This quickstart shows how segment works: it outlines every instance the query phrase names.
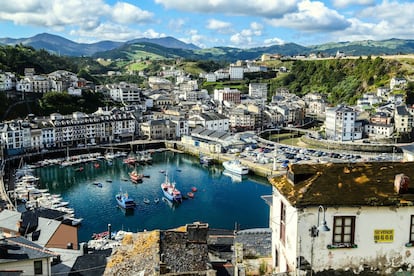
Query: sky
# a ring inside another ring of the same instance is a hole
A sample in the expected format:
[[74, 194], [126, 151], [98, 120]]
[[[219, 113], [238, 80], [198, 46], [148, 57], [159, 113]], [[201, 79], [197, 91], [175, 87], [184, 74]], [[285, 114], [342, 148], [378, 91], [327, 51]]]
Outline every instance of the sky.
[[58, 35], [79, 43], [90, 43], [104, 40], [123, 41], [139, 38], [156, 38], [171, 36], [187, 43], [191, 43], [202, 48], [225, 46], [241, 48], [249, 48], [283, 44], [292, 42], [305, 46], [334, 42], [369, 40], [381, 40], [393, 38], [414, 39], [414, 22], [413, 18], [414, 0], [263, 0], [118, 0], [0, 0], [0, 38], [26, 38], [41, 33], [48, 33]]

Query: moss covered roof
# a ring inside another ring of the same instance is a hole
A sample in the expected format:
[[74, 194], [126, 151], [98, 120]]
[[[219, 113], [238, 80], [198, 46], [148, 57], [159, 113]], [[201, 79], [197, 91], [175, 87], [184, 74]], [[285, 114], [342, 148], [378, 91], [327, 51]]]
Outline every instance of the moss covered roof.
[[[293, 164], [289, 166], [286, 175], [280, 176], [269, 179], [272, 185], [276, 187], [279, 191], [293, 206], [300, 207], [323, 205], [326, 206], [391, 206], [413, 205], [414, 199], [414, 162], [373, 162], [371, 163], [339, 163], [317, 164]], [[403, 174], [408, 176], [411, 187], [404, 193], [397, 193], [394, 188], [395, 176], [399, 174]]]

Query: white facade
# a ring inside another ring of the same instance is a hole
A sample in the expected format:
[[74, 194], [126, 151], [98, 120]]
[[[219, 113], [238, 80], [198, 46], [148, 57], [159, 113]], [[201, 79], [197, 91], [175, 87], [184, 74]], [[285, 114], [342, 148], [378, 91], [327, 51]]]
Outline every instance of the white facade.
[[371, 138], [378, 139], [387, 138], [391, 138], [394, 132], [394, 125], [389, 124], [391, 125], [372, 124], [368, 124], [366, 125], [365, 126], [365, 133]]
[[[272, 230], [272, 256], [275, 273], [291, 273], [288, 275], [304, 275], [311, 271], [329, 273], [337, 276], [339, 272], [350, 271], [357, 273], [365, 269], [374, 271], [380, 275], [391, 275], [400, 269], [412, 272], [414, 241], [414, 218], [413, 193], [407, 185], [412, 177], [412, 164], [398, 164], [391, 162], [379, 163], [355, 163], [351, 166], [344, 164], [312, 165], [308, 167], [293, 166], [289, 167], [286, 176], [277, 177], [271, 180], [274, 187], [272, 194], [266, 201], [270, 204], [269, 224]], [[292, 179], [293, 183], [287, 179]]]
[[[52, 275], [51, 272], [51, 258], [41, 258], [43, 259], [36, 260], [30, 259], [19, 261], [14, 260], [10, 262], [0, 263], [0, 271], [22, 271], [22, 273], [16, 274], [13, 275], [30, 276], [36, 275], [43, 276], [48, 276]], [[35, 264], [34, 266], [35, 261], [41, 262], [42, 271], [41, 275], [40, 273], [35, 273]], [[7, 272], [4, 273], [8, 274]]]
[[399, 88], [398, 89], [404, 88], [407, 84], [407, 80], [404, 78], [400, 78], [392, 77], [390, 81], [390, 88], [391, 90]]
[[232, 80], [242, 80], [244, 77], [244, 67], [242, 66], [233, 66], [231, 65], [229, 69], [229, 73], [231, 81]]
[[121, 84], [113, 85], [108, 85], [107, 87], [109, 90], [110, 97], [115, 101], [120, 102], [126, 103], [130, 103], [139, 102], [141, 99], [141, 90], [139, 89], [134, 85], [133, 85], [126, 83], [119, 83]]
[[327, 139], [331, 140], [340, 141], [351, 141], [358, 140], [362, 138], [362, 129], [356, 126], [356, 117], [357, 115], [355, 111], [348, 107], [342, 106], [338, 106], [334, 108], [326, 109], [326, 116], [325, 125], [326, 135]]
[[11, 90], [16, 86], [15, 79], [15, 75], [9, 72], [3, 72], [5, 73], [0, 73], [0, 91], [6, 91]]
[[35, 93], [45, 93], [51, 91], [51, 89], [50, 80], [46, 77], [38, 75], [34, 75], [36, 76], [28, 76], [21, 80], [16, 84], [16, 91]]
[[249, 96], [253, 98], [258, 98], [267, 99], [267, 95], [268, 89], [267, 83], [249, 83]]
[[207, 82], [215, 82], [217, 81], [217, 77], [216, 74], [212, 73], [207, 73], [205, 76]]
[[[409, 241], [411, 220], [414, 213], [414, 207], [405, 206], [394, 210], [387, 207], [345, 207], [325, 208], [325, 219], [330, 231], [326, 232], [319, 231], [317, 237], [310, 237], [310, 228], [318, 223], [318, 207], [301, 209], [295, 208], [289, 204], [276, 192], [273, 197], [272, 217], [271, 221], [272, 235], [272, 252], [278, 252], [272, 256], [279, 259], [273, 259], [277, 272], [296, 272], [301, 265], [297, 262], [299, 255], [309, 263], [315, 272], [331, 269], [337, 270], [353, 268], [357, 270], [362, 269], [364, 265], [373, 266], [394, 266], [395, 264], [414, 263], [414, 258], [413, 254], [400, 254], [404, 252], [412, 252], [411, 245], [406, 245]], [[349, 223], [354, 222], [354, 234], [353, 243], [333, 244], [334, 219], [340, 217], [349, 218]], [[286, 209], [285, 239], [281, 240], [280, 214], [282, 203]], [[375, 242], [376, 237], [379, 230], [383, 233], [392, 233], [393, 238], [388, 237], [389, 241], [383, 242]], [[319, 211], [319, 220], [323, 220], [323, 213]]]
[[207, 113], [203, 113], [191, 116], [188, 120], [188, 125], [192, 128], [196, 128], [197, 126], [201, 126], [208, 129], [218, 131], [222, 131], [227, 132], [229, 129], [229, 119], [225, 116], [217, 113], [209, 112], [205, 112]]

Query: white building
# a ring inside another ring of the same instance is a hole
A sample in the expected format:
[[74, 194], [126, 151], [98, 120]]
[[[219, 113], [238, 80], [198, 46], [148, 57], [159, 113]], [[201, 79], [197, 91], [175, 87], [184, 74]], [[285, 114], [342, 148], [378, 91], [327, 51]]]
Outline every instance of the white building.
[[0, 72], [0, 91], [5, 91], [12, 90], [15, 86], [16, 88], [15, 76], [13, 73], [7, 72]]
[[118, 84], [106, 85], [109, 90], [110, 97], [115, 101], [125, 103], [133, 103], [140, 102], [141, 100], [141, 91], [136, 85], [123, 82], [122, 82]]
[[231, 78], [230, 77], [229, 70], [221, 69], [218, 70], [213, 73], [216, 75], [216, 80], [227, 79]]
[[351, 164], [339, 163], [328, 164], [290, 165], [285, 175], [270, 180], [273, 186], [272, 195], [264, 197], [270, 206], [270, 214], [269, 223], [272, 230], [272, 256], [275, 273], [290, 273], [287, 275], [304, 275], [310, 273], [324, 272], [325, 275], [337, 273], [371, 271], [381, 275], [393, 275], [397, 270], [412, 272], [414, 237], [414, 199], [413, 189], [407, 185], [414, 176], [412, 163], [377, 163], [355, 163]]
[[3, 148], [10, 154], [20, 153], [27, 149], [31, 149], [31, 135], [30, 126], [27, 122], [18, 120], [20, 121], [14, 121], [4, 122], [0, 124], [0, 141]]
[[232, 65], [229, 67], [229, 71], [230, 79], [233, 80], [242, 80], [244, 77], [244, 67], [242, 66], [236, 66]]
[[33, 93], [46, 93], [50, 91], [51, 91], [51, 85], [50, 80], [46, 77], [38, 75], [33, 75], [35, 76], [27, 76], [17, 82], [16, 87], [17, 91]]
[[240, 104], [241, 102], [241, 93], [238, 89], [234, 89], [227, 87], [223, 88], [225, 89], [216, 89], [214, 90], [213, 99], [216, 101], [221, 102], [225, 101], [234, 103], [235, 104]]
[[330, 140], [341, 141], [352, 141], [362, 139], [362, 131], [361, 127], [357, 127], [356, 120], [357, 115], [355, 111], [349, 107], [340, 105], [333, 108], [326, 109], [326, 117], [325, 124], [326, 138]]
[[51, 271], [52, 271], [51, 265], [53, 259], [57, 254], [22, 237], [11, 237], [5, 238], [2, 233], [0, 249], [2, 253], [2, 258], [0, 264], [0, 274], [5, 275], [40, 275], [45, 276], [52, 275]]
[[215, 82], [217, 81], [217, 77], [216, 74], [212, 73], [207, 73], [205, 76], [206, 81], [209, 82]]
[[399, 89], [404, 88], [407, 84], [407, 80], [405, 78], [401, 78], [393, 77], [390, 81], [390, 88], [391, 90], [395, 89]]
[[190, 128], [202, 127], [208, 129], [218, 131], [228, 131], [229, 129], [229, 119], [225, 116], [221, 114], [213, 112], [203, 112], [205, 113], [198, 114], [191, 116], [188, 120], [188, 124]]
[[253, 98], [258, 98], [265, 99], [266, 101], [267, 97], [268, 87], [267, 83], [249, 83], [249, 96]]

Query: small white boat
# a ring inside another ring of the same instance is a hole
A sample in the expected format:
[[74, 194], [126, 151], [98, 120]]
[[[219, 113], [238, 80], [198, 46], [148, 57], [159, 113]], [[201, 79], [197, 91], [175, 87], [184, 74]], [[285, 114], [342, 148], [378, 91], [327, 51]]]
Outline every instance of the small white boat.
[[147, 198], [144, 198], [143, 202], [146, 204], [149, 204], [150, 202], [151, 201]]
[[243, 175], [249, 173], [249, 168], [241, 163], [238, 159], [233, 159], [235, 160], [231, 160], [223, 162], [223, 165], [226, 170], [231, 172], [234, 173]]

